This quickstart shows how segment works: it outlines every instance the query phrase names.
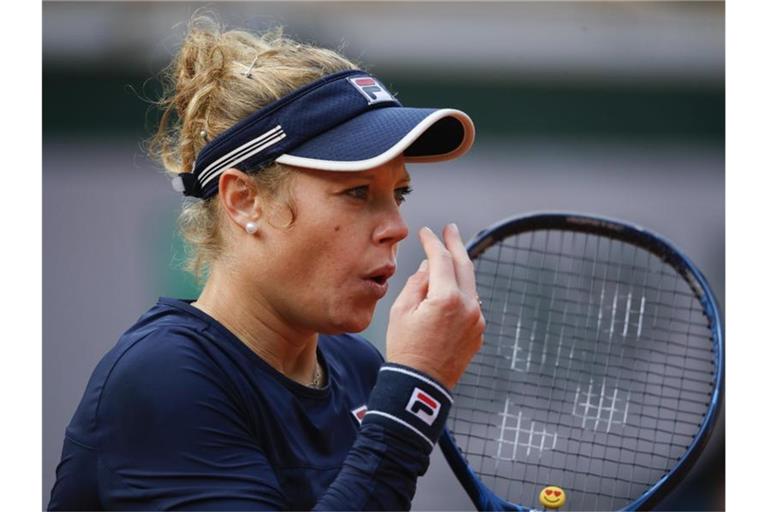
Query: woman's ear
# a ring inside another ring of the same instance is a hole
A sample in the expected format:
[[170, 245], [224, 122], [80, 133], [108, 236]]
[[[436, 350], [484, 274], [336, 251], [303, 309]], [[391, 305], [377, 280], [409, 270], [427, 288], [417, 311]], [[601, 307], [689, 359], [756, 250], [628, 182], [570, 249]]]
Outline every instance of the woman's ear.
[[219, 199], [222, 207], [232, 222], [244, 229], [249, 222], [255, 222], [261, 215], [263, 197], [258, 194], [258, 190], [253, 181], [246, 173], [234, 168], [230, 168], [224, 171], [219, 178]]

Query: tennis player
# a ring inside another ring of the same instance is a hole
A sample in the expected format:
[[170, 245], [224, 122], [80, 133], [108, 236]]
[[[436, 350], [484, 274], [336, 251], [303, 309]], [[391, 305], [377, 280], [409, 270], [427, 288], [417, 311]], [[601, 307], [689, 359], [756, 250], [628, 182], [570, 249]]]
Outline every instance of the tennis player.
[[53, 510], [140, 509], [236, 510], [287, 509], [361, 510], [408, 509], [451, 405], [451, 389], [482, 342], [484, 321], [477, 299], [472, 266], [455, 225], [446, 226], [441, 239], [425, 227], [418, 233], [427, 258], [410, 278], [391, 309], [385, 361], [373, 345], [355, 333], [365, 330], [396, 269], [397, 244], [409, 234], [398, 208], [409, 191], [408, 162], [434, 162], [458, 157], [470, 148], [475, 134], [468, 115], [452, 109], [418, 109], [403, 107], [379, 80], [335, 52], [294, 42], [276, 31], [260, 37], [243, 31], [224, 31], [208, 18], [195, 17], [168, 76], [169, 85], [153, 147], [174, 179], [174, 186], [187, 197], [179, 224], [194, 253], [188, 266], [206, 280], [197, 300], [162, 298], [133, 325], [97, 365], [66, 433], [49, 506]]

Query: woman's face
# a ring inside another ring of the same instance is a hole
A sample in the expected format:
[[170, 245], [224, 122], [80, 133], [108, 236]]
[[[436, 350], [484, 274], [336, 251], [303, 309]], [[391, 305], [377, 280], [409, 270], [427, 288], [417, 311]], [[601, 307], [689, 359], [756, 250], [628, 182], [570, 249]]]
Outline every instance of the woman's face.
[[397, 244], [407, 236], [408, 229], [400, 214], [399, 207], [409, 189], [409, 176], [400, 157], [374, 169], [358, 172], [334, 172], [296, 168], [291, 192], [294, 200], [294, 222], [289, 229], [279, 227], [279, 207], [265, 208], [261, 231], [264, 267], [259, 279], [259, 288], [279, 315], [292, 326], [325, 333], [358, 332], [369, 326], [377, 301], [387, 292], [387, 280], [395, 271]]

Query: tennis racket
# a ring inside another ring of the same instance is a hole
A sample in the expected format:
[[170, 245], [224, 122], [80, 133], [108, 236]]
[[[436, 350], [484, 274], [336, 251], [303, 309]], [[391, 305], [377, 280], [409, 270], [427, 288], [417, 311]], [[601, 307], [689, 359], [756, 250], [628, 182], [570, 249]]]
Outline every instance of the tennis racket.
[[664, 239], [644, 229], [613, 220], [577, 214], [546, 214], [507, 219], [481, 232], [467, 246], [475, 265], [477, 287], [487, 325], [483, 345], [454, 389], [454, 402], [440, 445], [448, 462], [478, 510], [522, 510], [542, 507], [566, 510], [629, 510], [652, 507], [682, 477], [701, 452], [715, 423], [723, 381], [723, 340], [718, 305], [704, 277], [686, 256]]

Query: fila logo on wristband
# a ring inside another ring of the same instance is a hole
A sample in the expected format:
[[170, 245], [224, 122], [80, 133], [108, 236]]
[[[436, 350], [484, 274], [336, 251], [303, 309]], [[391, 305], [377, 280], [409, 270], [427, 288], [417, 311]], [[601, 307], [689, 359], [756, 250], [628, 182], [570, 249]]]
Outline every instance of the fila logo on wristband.
[[347, 80], [367, 99], [369, 105], [381, 102], [390, 101], [396, 101], [386, 89], [376, 80], [370, 77], [354, 77]]
[[366, 405], [363, 405], [351, 411], [352, 414], [355, 418], [361, 425], [362, 422], [364, 417], [368, 410]]
[[427, 424], [431, 426], [438, 416], [441, 406], [440, 402], [418, 387], [415, 387], [406, 408], [406, 410], [419, 418]]

